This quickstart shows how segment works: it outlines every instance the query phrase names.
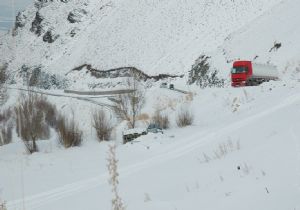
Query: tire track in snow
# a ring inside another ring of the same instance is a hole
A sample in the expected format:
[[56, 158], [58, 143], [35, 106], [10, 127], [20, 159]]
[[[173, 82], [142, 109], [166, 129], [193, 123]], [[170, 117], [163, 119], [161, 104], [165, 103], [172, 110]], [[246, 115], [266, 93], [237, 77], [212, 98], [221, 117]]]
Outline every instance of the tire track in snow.
[[107, 98], [112, 96], [110, 95], [105, 96], [89, 97], [83, 97], [71, 95], [60, 94], [54, 93], [49, 93], [42, 91], [38, 90], [34, 90], [19, 88], [13, 88], [9, 87], [8, 89], [15, 90], [31, 92], [46, 95], [56, 97], [74, 98], [75, 99], [88, 102], [99, 106], [108, 108], [113, 110], [114, 108], [114, 106], [109, 104], [98, 102], [92, 99], [97, 98]]
[[[199, 132], [193, 135], [188, 137], [187, 140], [194, 140], [193, 142], [186, 143], [190, 141], [184, 141], [183, 144], [176, 149], [170, 149], [170, 150], [143, 161], [126, 167], [120, 168], [119, 172], [122, 178], [128, 176], [146, 168], [167, 162], [167, 161], [175, 159], [183, 156], [189, 153], [198, 149], [203, 145], [219, 136], [222, 136], [226, 134], [248, 125], [255, 122], [259, 119], [275, 112], [280, 109], [284, 108], [300, 100], [300, 95], [295, 95], [289, 97], [284, 101], [280, 104], [267, 110], [233, 123], [229, 125], [220, 128], [216, 128], [217, 132], [212, 132], [207, 134], [203, 136], [199, 136]], [[105, 174], [85, 180], [66, 185], [58, 188], [35, 195], [26, 197], [24, 200], [25, 205], [27, 209], [33, 210], [37, 209], [40, 210], [42, 206], [46, 205], [52, 202], [74, 195], [74, 194], [96, 188], [103, 184], [107, 184], [108, 176], [106, 172]], [[8, 209], [22, 209], [23, 199], [13, 201], [9, 201], [7, 204]], [[203, 140], [200, 141], [194, 141], [195, 138]]]

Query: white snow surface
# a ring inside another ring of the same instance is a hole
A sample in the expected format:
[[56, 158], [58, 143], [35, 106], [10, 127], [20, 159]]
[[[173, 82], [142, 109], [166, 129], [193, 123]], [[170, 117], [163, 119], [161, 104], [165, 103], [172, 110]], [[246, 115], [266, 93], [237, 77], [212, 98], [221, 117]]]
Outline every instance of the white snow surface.
[[[256, 0], [231, 1], [217, 0], [175, 0], [171, 1], [161, 0], [142, 1], [138, 0], [117, 0], [113, 1], [103, 0], [75, 0], [64, 3], [57, 0], [47, 4], [39, 10], [40, 15], [45, 18], [42, 22], [43, 32], [40, 37], [29, 31], [38, 8], [30, 7], [23, 13], [26, 17], [25, 26], [17, 31], [18, 35], [14, 37], [6, 36], [0, 43], [1, 54], [0, 59], [9, 63], [12, 71], [18, 69], [24, 64], [31, 66], [42, 64], [47, 71], [64, 74], [76, 67], [85, 63], [90, 64], [95, 68], [102, 70], [126, 66], [134, 66], [149, 74], [168, 73], [178, 74], [187, 72], [200, 54], [214, 51], [222, 44], [227, 36], [243, 27], [252, 28], [256, 18], [268, 15], [273, 7], [277, 6], [282, 7], [286, 6], [290, 7], [299, 3], [277, 0], [270, 0], [266, 1]], [[88, 13], [82, 16], [80, 23], [70, 23], [67, 19], [69, 13], [75, 9], [83, 9]], [[60, 37], [52, 44], [43, 42], [42, 37], [48, 29]], [[286, 22], [291, 26], [298, 21], [296, 17], [292, 22]], [[70, 33], [74, 28], [76, 35], [71, 38]], [[268, 44], [274, 43], [272, 38], [266, 37], [262, 41], [270, 38]], [[224, 70], [224, 61], [221, 70]]]
[[[248, 59], [263, 63], [276, 64], [280, 73], [280, 81], [269, 82], [256, 87], [236, 88], [231, 87], [199, 89], [199, 87], [186, 85], [186, 78], [169, 80], [175, 87], [193, 93], [189, 95], [159, 87], [158, 83], [146, 84], [146, 104], [141, 113], [151, 116], [157, 108], [170, 117], [171, 126], [162, 133], [143, 135], [131, 143], [121, 144], [125, 123], [116, 126], [112, 136], [117, 145], [118, 170], [120, 175], [119, 192], [128, 210], [191, 210], [198, 209], [267, 210], [300, 210], [300, 90], [299, 75], [300, 69], [299, 46], [299, 0], [245, 0], [241, 1], [209, 0], [144, 0], [117, 0], [112, 2], [91, 0], [74, 0], [67, 3], [56, 1], [49, 3], [39, 11], [45, 19], [43, 23], [44, 31], [50, 29], [60, 36], [53, 44], [47, 44], [29, 30], [37, 9], [31, 6], [24, 13], [27, 17], [25, 27], [20, 29], [15, 37], [8, 35], [0, 36], [0, 62], [8, 62], [10, 71], [15, 72], [24, 64], [31, 66], [42, 64], [45, 71], [63, 75], [75, 67], [85, 63], [102, 70], [123, 66], [135, 66], [149, 74], [187, 72], [197, 57], [203, 52], [211, 56], [211, 64], [225, 78], [229, 78], [230, 64], [237, 59]], [[40, 151], [31, 155], [26, 154], [24, 147], [14, 132], [13, 143], [0, 147], [0, 202], [4, 200], [8, 210], [83, 210], [110, 209], [112, 196], [107, 168], [108, 146], [114, 142], [98, 142], [91, 124], [91, 115], [99, 106], [111, 115], [110, 100], [105, 97], [73, 98], [77, 95], [67, 95], [61, 90], [44, 91], [50, 101], [56, 105], [57, 109], [69, 117], [73, 114], [83, 132], [84, 140], [81, 147], [65, 149], [58, 145], [57, 137], [53, 130], [50, 140], [37, 141]], [[177, 128], [176, 115], [179, 110], [186, 107], [193, 111], [194, 117], [193, 125], [185, 128]], [[89, 82], [97, 83], [96, 79], [81, 72], [70, 73], [69, 79], [74, 80], [76, 90], [87, 90]], [[67, 20], [68, 13], [75, 9], [84, 9], [88, 12], [79, 23], [70, 24]], [[9, 100], [1, 109], [12, 107], [17, 103], [19, 95], [18, 84], [9, 89]], [[101, 81], [109, 85], [105, 89], [119, 89], [114, 84], [120, 83], [123, 78], [117, 78], [113, 82], [109, 78]], [[279, 49], [270, 51], [275, 42], [283, 44]], [[138, 122], [139, 128], [146, 128], [146, 119]], [[68, 34], [76, 27], [78, 32], [73, 38]]]
[[[298, 73], [300, 64], [300, 59], [298, 54], [300, 47], [298, 36], [300, 32], [300, 24], [298, 20], [299, 18], [300, 1], [285, 0], [273, 7], [262, 15], [258, 17], [249, 24], [242, 27], [228, 36], [225, 40], [222, 46], [218, 47], [217, 52], [212, 53], [213, 60], [212, 63], [219, 69], [224, 69], [224, 63], [227, 63], [227, 69], [231, 66], [233, 61], [241, 59], [242, 60], [249, 60], [260, 63], [269, 63], [277, 66], [280, 74], [280, 78], [300, 78]], [[271, 50], [275, 43], [281, 43], [281, 48]], [[227, 71], [219, 71], [225, 75]]]
[[[149, 134], [124, 145], [119, 143], [117, 148], [118, 168], [120, 176], [119, 192], [128, 209], [134, 210], [147, 209], [182, 209], [186, 210], [199, 209], [243, 209], [247, 210], [260, 209], [300, 209], [300, 203], [300, 139], [299, 127], [300, 109], [300, 84], [296, 82], [267, 82], [259, 87], [207, 89], [203, 91], [197, 91], [197, 87], [190, 89], [195, 93], [192, 102], [183, 94], [153, 86], [148, 92], [147, 105], [143, 111], [151, 115], [155, 107], [160, 106], [170, 115], [171, 127], [162, 134]], [[108, 183], [107, 162], [108, 145], [113, 143], [98, 143], [90, 124], [91, 110], [96, 106], [74, 99], [48, 97], [49, 100], [56, 103], [57, 107], [66, 114], [72, 111], [80, 121], [80, 127], [84, 132], [84, 141], [81, 147], [66, 149], [60, 148], [57, 143], [57, 137], [53, 134], [51, 139], [38, 142], [40, 152], [30, 155], [26, 154], [23, 146], [15, 135], [13, 143], [0, 147], [0, 184], [2, 200], [6, 200], [8, 209], [52, 210], [57, 209], [96, 209], [110, 209], [112, 194]], [[174, 119], [178, 107], [189, 106], [193, 111], [195, 120], [192, 126], [185, 128], [177, 128]], [[15, 90], [11, 90], [11, 97], [7, 107], [13, 100]], [[119, 127], [115, 138], [120, 142]], [[225, 143], [227, 152], [219, 148]]]

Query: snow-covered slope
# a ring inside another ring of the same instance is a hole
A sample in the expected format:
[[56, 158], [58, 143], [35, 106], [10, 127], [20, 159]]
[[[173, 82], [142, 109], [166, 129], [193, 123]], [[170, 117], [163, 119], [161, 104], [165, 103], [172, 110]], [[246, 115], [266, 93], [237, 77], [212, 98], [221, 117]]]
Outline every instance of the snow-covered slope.
[[[245, 26], [234, 32], [227, 37], [223, 45], [218, 48], [217, 55], [213, 55], [214, 59], [213, 63], [219, 68], [223, 67], [225, 62], [229, 62], [227, 67], [235, 60], [241, 59], [250, 60], [260, 63], [270, 63], [275, 64], [278, 68], [282, 78], [290, 77], [291, 78], [300, 76], [296, 71], [297, 67], [299, 72], [300, 58], [299, 54], [300, 48], [300, 39], [299, 41], [300, 28], [299, 15], [300, 1], [286, 0], [267, 11], [264, 15], [257, 18]], [[279, 48], [274, 47], [277, 44]]]
[[[299, 179], [300, 173], [299, 108], [300, 104], [299, 83], [295, 82], [287, 84], [281, 82], [265, 83], [259, 87], [232, 89], [234, 88], [209, 89], [199, 92], [190, 103], [195, 116], [194, 125], [187, 128], [179, 129], [172, 123], [171, 129], [161, 134], [149, 134], [138, 139], [133, 144], [119, 145], [117, 151], [120, 180], [119, 190], [128, 210], [175, 210], [214, 209], [251, 210], [255, 209], [264, 210], [300, 209], [300, 186]], [[0, 178], [1, 198], [7, 201], [7, 209], [55, 210], [60, 209], [87, 209], [91, 210], [102, 209], [110, 209], [111, 194], [106, 166], [107, 162], [107, 143], [97, 143], [89, 125], [90, 121], [86, 115], [89, 107], [86, 102], [78, 103], [69, 99], [56, 99], [48, 97], [60, 107], [64, 107], [67, 102], [73, 109], [77, 116], [82, 116], [80, 126], [85, 132], [85, 140], [82, 147], [65, 150], [57, 147], [55, 137], [50, 140], [38, 142], [41, 152], [30, 155], [25, 154], [22, 145], [17, 139], [11, 144], [0, 147]], [[166, 89], [151, 88], [152, 99], [147, 102], [155, 105], [157, 97], [165, 95], [179, 99], [182, 95]]]
[[[135, 0], [120, 0], [110, 1], [86, 0], [62, 1], [57, 0], [42, 4], [38, 7], [30, 7], [19, 16], [20, 27], [17, 29], [15, 38], [8, 36], [0, 42], [1, 55], [0, 59], [6, 61], [11, 60], [10, 65], [11, 70], [19, 69], [24, 63], [29, 66], [42, 65], [48, 71], [63, 74], [77, 66], [87, 63], [98, 69], [107, 69], [124, 66], [134, 66], [150, 74], [163, 73], [179, 73], [186, 72], [201, 53], [214, 50], [221, 44], [228, 35], [267, 12], [281, 1], [277, 0], [262, 1], [258, 0], [232, 1], [216, 0], [218, 1], [196, 0], [185, 1], [179, 0], [170, 1], [160, 0], [145, 1]], [[49, 43], [49, 34], [55, 42]], [[69, 22], [70, 11], [72, 13], [71, 18], [74, 23]]]
[[[234, 88], [229, 87], [201, 89], [195, 86], [186, 86], [185, 78], [176, 80], [174, 85], [194, 94], [188, 95], [158, 87], [155, 83], [147, 86], [146, 104], [142, 112], [151, 116], [156, 108], [161, 108], [169, 114], [172, 127], [163, 134], [149, 134], [139, 138], [131, 144], [118, 145], [117, 152], [120, 181], [119, 190], [128, 210], [189, 210], [200, 209], [265, 210], [300, 209], [300, 123], [300, 83], [296, 80], [291, 80], [290, 75], [299, 75], [299, 40], [297, 36], [299, 29], [299, 2], [294, 0], [272, 0], [268, 1], [248, 0], [238, 1], [208, 0], [118, 0], [114, 1], [78, 0], [54, 0], [40, 5], [38, 16], [36, 7], [29, 7], [20, 17], [19, 25], [14, 37], [8, 35], [0, 40], [0, 62], [8, 61], [10, 70], [15, 72], [24, 64], [29, 66], [40, 65], [47, 71], [64, 75], [73, 68], [86, 63], [98, 69], [107, 69], [123, 66], [135, 66], [149, 74], [186, 72], [201, 53], [206, 53], [211, 56], [211, 65], [219, 69], [225, 77], [233, 59], [254, 59], [259, 62], [270, 62], [277, 65], [282, 76], [288, 75], [284, 80], [266, 83], [256, 87]], [[92, 110], [98, 108], [95, 104], [112, 103], [106, 98], [95, 98], [88, 100], [58, 96], [64, 94], [62, 90], [51, 90], [48, 98], [64, 114], [74, 115], [84, 133], [83, 146], [66, 150], [58, 146], [56, 134], [49, 140], [38, 141], [40, 152], [29, 155], [25, 154], [23, 145], [15, 133], [13, 143], [0, 147], [0, 200], [6, 200], [8, 209], [53, 210], [110, 209], [112, 194], [108, 183], [107, 160], [108, 142], [98, 143], [91, 125]], [[175, 121], [176, 112], [183, 106], [189, 106], [193, 111], [195, 120], [192, 126], [185, 128], [177, 128]], [[70, 74], [69, 79], [76, 82], [77, 88], [88, 87], [83, 83], [97, 79], [88, 77], [83, 71]], [[10, 98], [4, 107], [13, 106], [17, 101], [19, 92], [15, 89], [9, 89]], [[122, 124], [116, 130], [116, 140], [121, 141]], [[275, 42], [282, 44], [278, 49], [272, 48]], [[34, 27], [30, 32], [34, 18]], [[110, 83], [112, 78], [104, 81]]]

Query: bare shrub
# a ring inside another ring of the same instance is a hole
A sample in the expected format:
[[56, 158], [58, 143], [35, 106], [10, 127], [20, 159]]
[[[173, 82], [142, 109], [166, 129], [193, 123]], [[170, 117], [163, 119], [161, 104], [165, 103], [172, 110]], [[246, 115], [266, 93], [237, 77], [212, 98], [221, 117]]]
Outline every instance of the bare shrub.
[[148, 121], [150, 117], [149, 116], [147, 113], [144, 113], [140, 114], [138, 117], [137, 115], [137, 120], [141, 121], [146, 122]]
[[97, 135], [99, 141], [103, 141], [105, 140], [107, 141], [111, 139], [111, 135], [113, 128], [113, 126], [111, 122], [111, 119], [109, 119], [104, 111], [104, 110], [93, 111], [93, 127], [95, 128]]
[[39, 82], [41, 72], [41, 68], [40, 66], [35, 68], [34, 68], [31, 73], [31, 75], [29, 75], [28, 82], [28, 86], [37, 86]]
[[0, 65], [0, 85], [1, 85], [5, 84], [8, 77], [7, 74], [7, 64], [3, 64], [5, 65]]
[[[240, 142], [239, 140], [235, 141], [232, 141], [229, 137], [228, 140], [224, 142], [220, 142], [217, 146], [218, 147], [214, 150], [212, 155], [208, 155], [205, 153], [203, 153], [203, 160], [200, 160], [201, 163], [207, 163], [213, 160], [221, 159], [227, 156], [229, 153], [240, 150], [241, 149]], [[244, 168], [247, 169], [247, 167]]]
[[224, 157], [231, 152], [238, 150], [240, 150], [240, 143], [241, 142], [237, 141], [235, 143], [230, 139], [229, 139], [225, 142], [219, 143], [218, 147], [217, 148], [214, 152], [214, 158], [216, 159], [220, 159]]
[[116, 99], [115, 102], [115, 108], [114, 110], [117, 116], [118, 116], [122, 119], [128, 121], [131, 128], [135, 128], [137, 118], [140, 113], [141, 110], [144, 105], [145, 99], [145, 94], [140, 84], [137, 79], [137, 75], [133, 74], [132, 77], [128, 78], [126, 81], [126, 87], [129, 92], [124, 94], [119, 94]]
[[7, 72], [7, 64], [0, 66], [0, 105], [2, 105], [7, 101], [8, 97], [6, 83], [7, 77], [8, 79]]
[[78, 126], [75, 122], [74, 117], [71, 119], [67, 119], [65, 116], [61, 115], [60, 115], [57, 120], [57, 131], [59, 139], [60, 144], [64, 146], [66, 148], [77, 146], [80, 146], [82, 142], [82, 132], [83, 131], [79, 130]]
[[188, 84], [190, 85], [196, 83], [200, 88], [213, 87], [223, 87], [225, 83], [225, 80], [223, 79], [218, 78], [217, 74], [219, 74], [217, 70], [212, 68], [209, 61], [211, 57], [205, 55], [201, 55], [195, 62], [192, 68], [189, 72], [188, 79]]
[[185, 97], [185, 100], [191, 102], [189, 101], [193, 101], [194, 97], [194, 94], [192, 92], [188, 92]]
[[13, 125], [11, 115], [11, 110], [9, 109], [5, 109], [7, 110], [2, 110], [0, 113], [0, 146], [11, 143], [12, 139], [12, 133]]
[[48, 110], [46, 106], [42, 106], [41, 104], [48, 104], [48, 106], [53, 106], [47, 101], [46, 97], [34, 93], [28, 92], [28, 95], [21, 95], [19, 105], [15, 106], [16, 122], [16, 130], [18, 135], [23, 141], [27, 149], [30, 154], [39, 150], [37, 146], [36, 141], [40, 139], [49, 139], [50, 135], [50, 129], [48, 124], [46, 123], [45, 118], [47, 114], [47, 110]]
[[6, 203], [5, 201], [1, 202], [0, 203], [0, 210], [7, 210]]
[[38, 100], [36, 104], [37, 108], [43, 111], [45, 119], [45, 121], [50, 127], [55, 128], [57, 119], [57, 113], [56, 106], [53, 104], [52, 104], [46, 100]]
[[0, 123], [5, 123], [11, 118], [12, 114], [12, 113], [11, 109], [8, 109], [0, 111]]
[[11, 143], [12, 141], [12, 132], [13, 126], [10, 122], [9, 124], [4, 124], [0, 126], [0, 146]]
[[111, 185], [112, 189], [113, 196], [112, 203], [112, 210], [125, 210], [125, 207], [121, 198], [119, 195], [118, 188], [119, 183], [118, 176], [119, 176], [118, 169], [118, 161], [116, 158], [116, 145], [110, 145], [109, 148], [109, 152], [108, 154], [109, 156], [107, 160], [108, 160], [108, 165], [107, 165], [110, 177], [109, 180], [109, 184]]
[[164, 129], [168, 129], [170, 124], [169, 119], [170, 118], [166, 115], [160, 114], [162, 113], [158, 110], [156, 110], [154, 116], [152, 118], [152, 122], [159, 126], [160, 128]]
[[194, 119], [193, 115], [191, 111], [185, 108], [184, 110], [184, 108], [180, 110], [177, 115], [176, 122], [178, 127], [185, 127], [191, 125], [192, 125]]

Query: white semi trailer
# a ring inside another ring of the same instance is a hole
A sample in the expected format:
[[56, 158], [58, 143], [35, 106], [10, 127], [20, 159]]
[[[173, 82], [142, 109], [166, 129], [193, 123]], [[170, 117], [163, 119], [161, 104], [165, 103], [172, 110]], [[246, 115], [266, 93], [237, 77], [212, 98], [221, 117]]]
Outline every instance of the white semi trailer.
[[276, 66], [268, 64], [257, 64], [250, 61], [236, 61], [233, 63], [233, 67], [231, 73], [232, 86], [236, 87], [237, 86], [251, 86], [260, 84], [263, 82], [273, 80], [277, 80], [278, 78], [278, 72]]

